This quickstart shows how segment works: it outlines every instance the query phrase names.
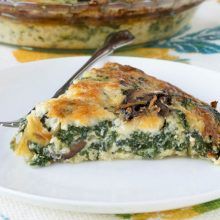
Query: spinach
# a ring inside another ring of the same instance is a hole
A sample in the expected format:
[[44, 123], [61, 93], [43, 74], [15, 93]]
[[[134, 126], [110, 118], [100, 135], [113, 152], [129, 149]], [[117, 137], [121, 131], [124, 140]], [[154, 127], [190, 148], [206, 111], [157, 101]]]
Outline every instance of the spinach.
[[45, 166], [49, 164], [53, 161], [53, 157], [51, 156], [47, 150], [47, 147], [44, 147], [36, 143], [32, 142], [31, 142], [28, 144], [30, 151], [34, 152], [34, 155], [30, 162], [30, 165], [35, 166], [41, 166], [39, 167]]
[[129, 146], [132, 150], [132, 151], [136, 152], [136, 154], [145, 158], [153, 159], [154, 158], [158, 155], [159, 151], [158, 147], [155, 143], [154, 141], [154, 137], [147, 133], [141, 132], [134, 132], [130, 137], [128, 141]]
[[84, 139], [84, 140], [88, 138], [88, 136], [94, 133], [97, 137], [102, 139], [106, 137], [107, 136], [109, 132], [109, 128], [113, 127], [112, 126], [112, 122], [106, 120], [106, 121], [99, 122], [97, 125], [89, 127], [79, 127], [72, 125], [70, 127], [69, 125], [67, 130], [62, 130], [62, 129], [57, 132], [56, 137], [63, 143], [64, 143], [69, 146], [73, 143], [78, 141], [82, 139]]
[[213, 151], [212, 147], [212, 143], [211, 142], [209, 143], [210, 142], [205, 142], [202, 137], [197, 131], [193, 131], [190, 135], [195, 139], [195, 143], [193, 147], [194, 150], [201, 156], [206, 156], [208, 152], [212, 152]]
[[117, 141], [116, 144], [118, 146], [121, 148], [128, 146], [131, 152], [133, 152], [137, 155], [141, 156], [144, 158], [155, 158], [158, 153], [158, 149], [157, 146], [154, 145], [153, 141], [153, 137], [146, 133], [140, 131], [136, 131], [132, 133], [129, 138]]
[[99, 123], [100, 124], [95, 125], [93, 129], [91, 130], [94, 130], [95, 134], [99, 137], [100, 137], [104, 138], [108, 132], [109, 128], [112, 127], [112, 123], [109, 121], [103, 121]]
[[36, 166], [43, 167], [49, 165], [51, 162], [51, 158], [48, 157], [43, 155], [36, 155], [36, 157], [30, 161], [30, 165], [32, 166]]
[[90, 148], [95, 149], [98, 151], [106, 151], [110, 149], [108, 148], [111, 148], [113, 144], [116, 140], [117, 136], [117, 132], [113, 131], [109, 132], [105, 139], [99, 139], [99, 141], [95, 142], [93, 142], [90, 146]]
[[178, 118], [180, 123], [184, 129], [189, 129], [189, 125], [187, 119], [186, 120], [186, 116], [181, 110], [175, 109], [173, 110], [176, 115]]
[[175, 130], [170, 130], [169, 128], [169, 124], [168, 124], [158, 133], [153, 134], [146, 132], [140, 131], [136, 131], [131, 134], [129, 138], [124, 139], [116, 141], [116, 145], [121, 148], [128, 147], [129, 147], [130, 151], [135, 153], [135, 154], [143, 157], [144, 158], [151, 159], [155, 158], [162, 152], [166, 150], [172, 149], [178, 151], [187, 151], [187, 149], [189, 145], [189, 138], [185, 133], [181, 133], [181, 135], [184, 135], [183, 141], [180, 141], [180, 136], [179, 138]]
[[80, 156], [85, 156], [87, 160], [90, 160], [89, 153], [87, 149], [83, 150], [82, 149], [79, 153]]
[[76, 142], [81, 139], [86, 139], [89, 131], [90, 129], [87, 127], [77, 127], [72, 125], [70, 126], [69, 126], [67, 130], [62, 130], [62, 129], [57, 132], [56, 136], [61, 142], [67, 144], [65, 145], [69, 146], [74, 142]]
[[117, 137], [117, 133], [114, 131], [110, 131], [112, 132], [107, 133], [105, 138], [101, 138], [99, 137], [97, 142], [93, 142], [89, 147], [90, 150], [91, 148], [96, 155], [96, 159], [98, 160], [99, 158], [100, 152], [106, 152], [112, 147], [114, 142], [115, 142]]

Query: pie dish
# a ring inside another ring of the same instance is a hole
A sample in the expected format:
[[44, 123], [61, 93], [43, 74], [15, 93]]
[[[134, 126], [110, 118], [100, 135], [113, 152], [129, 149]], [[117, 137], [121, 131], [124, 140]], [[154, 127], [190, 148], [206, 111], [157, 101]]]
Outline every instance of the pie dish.
[[108, 0], [92, 0], [88, 1], [74, 0], [27, 0], [23, 1], [13, 0], [0, 0], [0, 42], [10, 44], [22, 46], [38, 48], [71, 49], [93, 49], [99, 47], [109, 33], [127, 29], [136, 37], [133, 44], [141, 44], [170, 37], [175, 34], [188, 24], [193, 14], [197, 7], [204, 0], [163, 0], [159, 1], [155, 0], [124, 0], [120, 1]]
[[161, 159], [165, 157], [176, 156], [209, 159], [219, 164], [220, 138], [220, 114], [215, 108], [215, 101], [211, 106], [199, 100], [168, 83], [146, 74], [142, 71], [132, 67], [115, 63], [107, 63], [103, 67], [90, 70], [79, 80], [74, 81], [65, 94], [57, 98], [40, 103], [35, 108], [24, 120], [17, 134], [12, 141], [11, 145], [16, 154], [23, 156], [31, 165], [44, 166], [58, 162], [78, 163], [84, 161], [125, 159]]

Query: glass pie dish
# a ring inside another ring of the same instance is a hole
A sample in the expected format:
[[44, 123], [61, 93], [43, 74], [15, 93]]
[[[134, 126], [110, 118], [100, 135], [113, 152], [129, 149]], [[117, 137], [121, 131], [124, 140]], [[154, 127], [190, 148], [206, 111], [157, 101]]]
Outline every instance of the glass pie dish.
[[14, 0], [0, 0], [0, 42], [15, 45], [38, 48], [69, 49], [91, 49], [99, 47], [102, 43], [107, 35], [113, 32], [126, 29], [133, 33], [135, 40], [132, 44], [140, 44], [166, 38], [171, 36], [181, 30], [184, 26], [188, 24], [196, 8], [203, 0], [108, 0], [26, 0], [22, 1]]

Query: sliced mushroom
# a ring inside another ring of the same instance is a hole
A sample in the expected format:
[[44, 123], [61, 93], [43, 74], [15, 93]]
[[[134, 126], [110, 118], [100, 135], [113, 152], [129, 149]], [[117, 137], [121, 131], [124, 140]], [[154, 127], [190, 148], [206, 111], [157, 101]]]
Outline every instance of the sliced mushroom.
[[70, 149], [70, 152], [66, 154], [65, 153], [62, 157], [62, 159], [69, 159], [73, 157], [74, 156], [84, 148], [87, 143], [83, 140], [80, 141], [72, 146]]
[[127, 95], [123, 103], [120, 108], [120, 111], [123, 115], [125, 120], [130, 120], [139, 115], [142, 114], [148, 110], [152, 111], [156, 111], [160, 116], [166, 116], [168, 115], [170, 111], [168, 106], [171, 105], [171, 96], [167, 93], [164, 91], [160, 91], [152, 93], [144, 94], [138, 94], [137, 90], [132, 92], [132, 89], [131, 91], [127, 91]]

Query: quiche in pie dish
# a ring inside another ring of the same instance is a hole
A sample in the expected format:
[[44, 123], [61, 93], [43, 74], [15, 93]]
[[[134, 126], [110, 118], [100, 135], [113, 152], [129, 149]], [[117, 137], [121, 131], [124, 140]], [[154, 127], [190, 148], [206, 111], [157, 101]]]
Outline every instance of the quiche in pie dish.
[[118, 0], [22, 0], [0, 0], [0, 42], [3, 43], [28, 47], [50, 49], [95, 49], [101, 46], [108, 35], [114, 32], [125, 30], [129, 30], [135, 37], [133, 44], [137, 45], [167, 38], [174, 35], [184, 29], [189, 23], [196, 9], [204, 0]]
[[220, 162], [220, 113], [213, 107], [199, 100], [168, 83], [158, 79], [130, 66], [125, 66], [115, 63], [106, 63], [104, 67], [86, 72], [80, 80], [74, 81], [64, 95], [38, 104], [35, 108], [23, 121], [17, 134], [11, 142], [11, 146], [15, 153], [24, 157], [30, 165], [43, 166], [53, 163], [64, 162], [76, 163], [86, 161], [125, 159], [160, 159], [165, 157], [176, 156], [209, 159], [216, 163]]

